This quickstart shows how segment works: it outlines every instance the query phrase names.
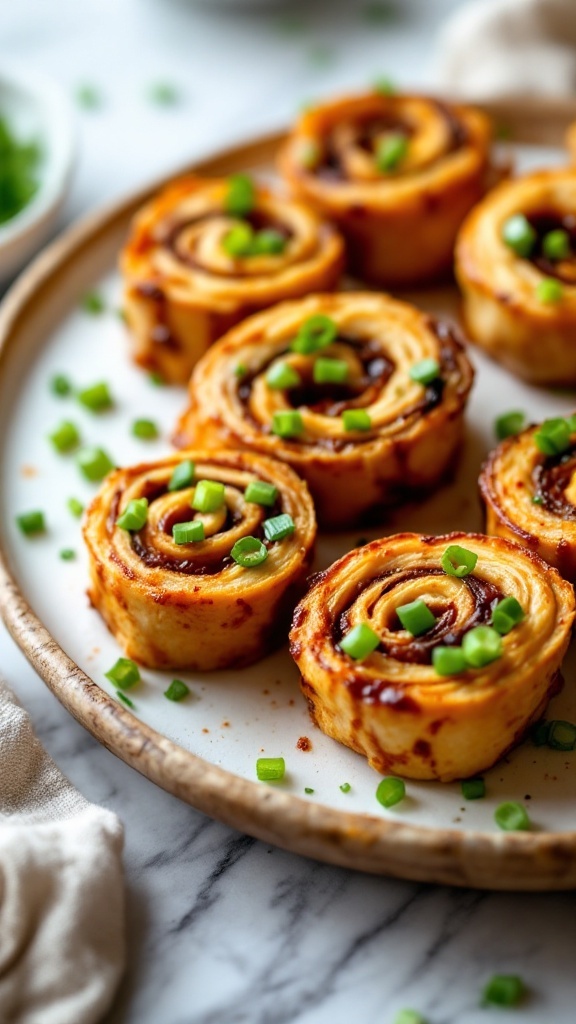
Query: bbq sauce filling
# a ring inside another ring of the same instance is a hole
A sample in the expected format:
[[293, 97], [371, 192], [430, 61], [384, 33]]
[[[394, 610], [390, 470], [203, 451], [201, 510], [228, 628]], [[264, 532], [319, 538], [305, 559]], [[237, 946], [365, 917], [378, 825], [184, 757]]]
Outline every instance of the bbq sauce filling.
[[[568, 285], [576, 285], [576, 214], [568, 213], [562, 216], [551, 212], [549, 213], [544, 212], [539, 214], [530, 215], [526, 218], [537, 235], [534, 247], [529, 259], [542, 273], [549, 277], [553, 277]], [[565, 259], [557, 260], [550, 259], [544, 252], [544, 239], [551, 231], [562, 230], [568, 234], [570, 242], [570, 253]]]
[[559, 455], [547, 457], [543, 462], [536, 467], [533, 478], [534, 482], [535, 495], [541, 499], [542, 506], [550, 513], [566, 521], [576, 521], [576, 507], [566, 497], [566, 491], [576, 473], [576, 444], [565, 452]]

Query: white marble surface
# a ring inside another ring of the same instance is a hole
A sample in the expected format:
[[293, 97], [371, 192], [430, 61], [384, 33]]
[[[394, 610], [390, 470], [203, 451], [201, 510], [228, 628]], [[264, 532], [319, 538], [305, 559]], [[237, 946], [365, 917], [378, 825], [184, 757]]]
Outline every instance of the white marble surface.
[[[0, 626], [0, 671], [32, 714], [36, 729], [55, 760], [87, 797], [117, 811], [126, 824], [129, 970], [107, 1024], [343, 1024], [350, 1020], [388, 1024], [399, 1007], [416, 1007], [434, 1024], [480, 1024], [483, 1020], [571, 1024], [575, 1021], [573, 952], [576, 936], [574, 900], [570, 894], [528, 896], [466, 892], [371, 878], [311, 862], [262, 844], [208, 820], [151, 785], [104, 750], [68, 716], [36, 676]], [[214, 147], [287, 120], [300, 101], [388, 73], [407, 85], [432, 82], [431, 40], [438, 23], [458, 0], [397, 0], [395, 16], [381, 23], [365, 20], [362, 0], [261, 5], [251, 11], [209, 2], [197, 6], [184, 0], [2, 0], [0, 7], [0, 51], [53, 75], [72, 93], [77, 84], [92, 83], [103, 93], [101, 110], [77, 113], [82, 151], [64, 221]], [[479, 1009], [479, 993], [484, 980], [496, 971], [521, 973], [533, 991], [525, 1007], [509, 1012]], [[146, 91], [155, 80], [175, 83], [183, 99], [173, 108], [154, 107], [146, 99]]]

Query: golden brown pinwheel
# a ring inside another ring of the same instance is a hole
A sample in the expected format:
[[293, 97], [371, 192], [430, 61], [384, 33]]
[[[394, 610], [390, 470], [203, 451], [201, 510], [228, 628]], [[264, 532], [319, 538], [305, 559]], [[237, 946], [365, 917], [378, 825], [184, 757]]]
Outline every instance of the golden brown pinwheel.
[[491, 171], [490, 162], [491, 126], [485, 115], [470, 107], [447, 103], [426, 97], [375, 93], [338, 99], [311, 108], [300, 117], [279, 155], [279, 168], [295, 196], [313, 205], [318, 211], [338, 225], [347, 240], [351, 270], [364, 279], [383, 286], [406, 285], [429, 280], [447, 271], [452, 265], [455, 237], [464, 217], [485, 192]]
[[335, 287], [343, 267], [343, 242], [335, 229], [302, 203], [290, 200], [241, 174], [228, 179], [203, 179], [189, 176], [176, 181], [143, 207], [134, 219], [130, 235], [121, 255], [121, 268], [124, 280], [124, 312], [132, 337], [134, 359], [141, 365], [160, 374], [171, 383], [186, 383], [195, 363], [213, 341], [247, 315], [285, 299]]
[[438, 485], [453, 464], [461, 438], [465, 406], [474, 373], [454, 329], [407, 304], [373, 293], [345, 293], [319, 296], [277, 306], [242, 323], [214, 345], [197, 366], [190, 383], [190, 407], [179, 422], [176, 444], [247, 449], [276, 457], [290, 464], [309, 484], [320, 522], [331, 528], [349, 526], [386, 505], [394, 504]]
[[529, 724], [539, 717], [559, 683], [559, 668], [569, 640], [575, 609], [573, 588], [539, 557], [506, 540], [474, 534], [453, 534], [437, 537], [399, 533], [352, 551], [314, 578], [309, 591], [296, 610], [290, 635], [292, 655], [302, 674], [302, 688], [314, 720], [325, 733], [366, 756], [376, 771], [397, 773], [410, 778], [450, 780], [467, 777], [487, 769], [522, 737]]
[[566, 579], [576, 583], [576, 422], [571, 418], [546, 421], [543, 425], [530, 427], [516, 436], [508, 437], [489, 455], [480, 475], [480, 490], [486, 511], [487, 533], [511, 539], [537, 553], [549, 563], [557, 568]]
[[538, 384], [576, 384], [576, 180], [576, 169], [561, 169], [537, 172], [500, 185], [473, 210], [462, 227], [456, 247], [456, 273], [463, 295], [463, 312], [469, 336], [493, 357], [525, 380]]
[[150, 667], [208, 670], [251, 664], [285, 640], [290, 616], [311, 563], [316, 529], [313, 505], [305, 484], [285, 465], [257, 455], [235, 452], [183, 452], [154, 463], [116, 470], [108, 476], [86, 514], [84, 537], [88, 548], [91, 580], [89, 596], [128, 656]]

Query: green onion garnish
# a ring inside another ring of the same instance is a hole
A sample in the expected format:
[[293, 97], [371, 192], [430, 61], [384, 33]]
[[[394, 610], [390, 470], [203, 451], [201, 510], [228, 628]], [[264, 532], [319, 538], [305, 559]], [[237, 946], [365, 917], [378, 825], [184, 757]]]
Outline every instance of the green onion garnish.
[[355, 660], [359, 661], [363, 660], [376, 650], [380, 643], [380, 636], [365, 623], [360, 623], [351, 629], [340, 641], [339, 646], [347, 655]]
[[409, 145], [407, 136], [402, 133], [391, 133], [379, 142], [375, 155], [375, 160], [378, 171], [382, 173], [388, 173], [395, 170], [406, 157]]
[[256, 195], [254, 185], [250, 177], [244, 174], [237, 174], [229, 178], [227, 193], [224, 200], [224, 209], [230, 214], [239, 217], [244, 217], [252, 212], [256, 203]]
[[373, 83], [373, 90], [383, 96], [390, 96], [395, 94], [397, 90], [391, 78], [384, 76], [380, 76]]
[[81, 517], [83, 513], [84, 509], [84, 505], [76, 498], [72, 497], [67, 500], [67, 507], [70, 512], [77, 518]]
[[540, 721], [534, 725], [530, 731], [531, 738], [535, 746], [539, 747], [542, 746], [547, 746], [550, 728], [550, 723], [545, 721]]
[[125, 704], [129, 708], [132, 710], [135, 708], [135, 705], [131, 699], [125, 694], [121, 691], [119, 689], [116, 693], [117, 698]]
[[339, 788], [343, 793], [347, 793], [350, 792], [351, 788], [351, 784], [347, 782], [346, 782], [342, 784], [341, 784]]
[[531, 254], [537, 239], [537, 235], [534, 229], [530, 224], [524, 214], [516, 214], [507, 219], [504, 224], [502, 230], [502, 239], [509, 248], [519, 256], [526, 258]]
[[140, 530], [145, 525], [148, 515], [148, 499], [144, 497], [137, 499], [133, 499], [129, 501], [124, 511], [116, 520], [116, 525], [125, 530], [134, 532]]
[[21, 140], [20, 131], [16, 134], [12, 124], [4, 117], [0, 117], [0, 224], [9, 221], [24, 209], [36, 193], [40, 182], [39, 173], [43, 154], [38, 142]]
[[525, 613], [522, 607], [515, 597], [504, 597], [495, 607], [492, 614], [492, 625], [500, 635], [505, 635], [509, 632], [524, 619]]
[[310, 787], [305, 787], [304, 790], [305, 793], [310, 795], [314, 793], [314, 789]]
[[48, 437], [57, 451], [62, 454], [70, 451], [77, 447], [80, 441], [80, 434], [75, 424], [70, 421], [62, 421]]
[[53, 394], [59, 397], [66, 397], [72, 392], [72, 385], [68, 377], [62, 374], [58, 374], [53, 376], [50, 382], [50, 388]]
[[502, 651], [502, 638], [499, 632], [490, 626], [480, 625], [468, 631], [464, 636], [462, 642], [462, 650], [468, 664], [475, 668], [481, 668], [491, 663], [501, 657]]
[[562, 299], [564, 295], [564, 287], [557, 279], [548, 277], [539, 282], [536, 289], [536, 297], [540, 303], [552, 305], [559, 303]]
[[485, 782], [483, 778], [471, 778], [469, 779], [462, 780], [461, 787], [462, 796], [467, 800], [473, 800], [485, 798], [486, 790]]
[[393, 1024], [427, 1024], [426, 1019], [419, 1013], [410, 1009], [404, 1009], [399, 1011], [397, 1015], [395, 1016]]
[[405, 784], [403, 780], [395, 777], [386, 777], [381, 780], [376, 791], [376, 798], [380, 804], [387, 808], [394, 806], [405, 798], [406, 792]]
[[103, 313], [105, 309], [105, 304], [101, 295], [97, 291], [92, 291], [85, 294], [82, 299], [82, 306], [83, 310], [91, 315], [99, 315]]
[[299, 386], [301, 383], [301, 378], [296, 369], [286, 362], [278, 362], [271, 366], [266, 375], [266, 382], [269, 388], [276, 390], [285, 390]]
[[279, 781], [283, 779], [285, 774], [285, 760], [280, 756], [275, 758], [259, 758], [256, 762], [256, 773], [259, 781]]
[[575, 749], [576, 745], [576, 725], [570, 722], [562, 720], [553, 720], [548, 723], [547, 744], [552, 749], [564, 751], [570, 751]]
[[178, 702], [185, 698], [190, 692], [189, 687], [182, 681], [178, 679], [173, 679], [166, 691], [164, 691], [164, 695], [169, 701]]
[[438, 361], [432, 358], [426, 358], [413, 365], [410, 369], [409, 375], [412, 380], [423, 385], [427, 385], [438, 379], [440, 375], [440, 365]]
[[248, 369], [244, 363], [238, 363], [234, 369], [234, 374], [236, 378], [241, 379], [248, 373]]
[[148, 419], [136, 419], [132, 425], [132, 434], [139, 439], [144, 440], [155, 440], [159, 435], [159, 431], [155, 422]]
[[444, 676], [448, 676], [457, 675], [465, 671], [468, 667], [464, 653], [460, 647], [437, 646], [432, 652], [432, 661], [433, 667], [437, 675]]
[[501, 415], [495, 420], [494, 427], [495, 435], [500, 442], [510, 436], [516, 436], [524, 427], [526, 423], [526, 418], [524, 413], [520, 411], [511, 411]]
[[94, 86], [89, 84], [85, 84], [78, 87], [76, 91], [76, 99], [80, 107], [89, 110], [93, 110], [99, 108], [102, 104], [102, 97], [100, 91]]
[[64, 561], [70, 561], [76, 559], [76, 552], [72, 549], [67, 548], [60, 550], [59, 555], [60, 559]]
[[346, 409], [342, 414], [342, 419], [344, 430], [351, 432], [358, 431], [362, 432], [370, 430], [372, 425], [371, 419], [369, 413], [364, 409]]
[[45, 532], [46, 527], [44, 513], [38, 510], [20, 514], [16, 518], [16, 522], [22, 533], [26, 535], [32, 535]]
[[222, 246], [226, 253], [233, 257], [243, 257], [252, 255], [253, 251], [254, 237], [254, 232], [250, 224], [246, 222], [237, 222], [226, 234], [222, 240]]
[[254, 537], [249, 536], [240, 539], [234, 545], [230, 553], [233, 560], [242, 567], [249, 568], [253, 568], [262, 564], [268, 556], [268, 551], [264, 544], [258, 539]]
[[522, 1001], [526, 994], [526, 987], [523, 981], [519, 976], [511, 975], [494, 975], [485, 986], [482, 995], [482, 1005], [490, 1005], [506, 1007], [516, 1006]]
[[92, 482], [99, 482], [115, 467], [108, 455], [102, 448], [95, 447], [81, 449], [77, 456], [77, 463], [79, 468], [86, 479]]
[[538, 430], [533, 435], [534, 442], [539, 450], [545, 455], [550, 456], [560, 454], [567, 450], [570, 446], [571, 438], [571, 427], [568, 421], [562, 418], [552, 418], [544, 421]]
[[571, 250], [570, 235], [565, 229], [557, 229], [551, 231], [544, 236], [542, 243], [543, 254], [552, 261], [564, 260], [570, 258]]
[[122, 690], [129, 689], [138, 683], [141, 678], [138, 665], [133, 661], [127, 658], [120, 657], [112, 667], [105, 673], [105, 677]]
[[99, 382], [86, 388], [79, 392], [77, 397], [81, 404], [91, 412], [98, 413], [108, 409], [114, 404], [107, 383], [103, 382]]
[[301, 414], [296, 410], [278, 410], [274, 412], [271, 428], [273, 434], [288, 439], [301, 435], [304, 431], [304, 424]]
[[166, 82], [160, 82], [152, 84], [148, 91], [148, 96], [151, 102], [163, 106], [175, 106], [179, 101], [179, 92], [175, 86]]
[[526, 831], [530, 829], [531, 825], [527, 812], [523, 805], [518, 802], [512, 801], [508, 801], [499, 805], [494, 812], [494, 819], [499, 828], [505, 831]]
[[295, 529], [295, 524], [291, 515], [284, 513], [275, 517], [268, 519], [263, 522], [263, 528], [266, 539], [270, 542], [275, 542], [293, 534]]
[[319, 357], [314, 361], [313, 372], [313, 378], [314, 382], [320, 384], [331, 383], [342, 384], [347, 381], [349, 369], [347, 362], [343, 360], [325, 357]]
[[156, 387], [160, 387], [165, 386], [166, 382], [162, 374], [157, 371], [151, 371], [148, 375], [148, 379], [151, 384]]
[[462, 578], [470, 574], [475, 569], [478, 559], [478, 555], [473, 552], [458, 545], [450, 545], [443, 554], [441, 560], [442, 567], [447, 574]]
[[205, 540], [205, 533], [203, 521], [198, 520], [193, 520], [188, 522], [174, 524], [172, 531], [173, 540], [176, 544], [181, 545], [199, 542]]
[[190, 486], [194, 479], [195, 471], [195, 466], [193, 462], [187, 459], [178, 464], [173, 471], [172, 475], [168, 484], [168, 491], [172, 492], [180, 490]]
[[296, 336], [290, 346], [292, 350], [301, 354], [308, 355], [327, 347], [337, 338], [338, 330], [336, 323], [328, 316], [321, 314], [317, 314], [308, 318], [300, 327]]
[[436, 618], [430, 610], [424, 600], [418, 599], [405, 605], [396, 608], [396, 613], [403, 627], [414, 636], [419, 636], [431, 629], [436, 623]]
[[191, 508], [202, 513], [210, 513], [219, 510], [225, 504], [225, 486], [223, 483], [209, 480], [200, 480], [195, 487], [194, 495], [191, 502]]
[[285, 235], [278, 231], [270, 228], [261, 230], [256, 233], [253, 244], [253, 255], [278, 255], [283, 253], [286, 247], [287, 239]]
[[531, 499], [532, 504], [539, 505], [541, 506], [544, 505], [544, 500], [542, 496], [538, 495], [534, 495]]
[[276, 486], [268, 482], [260, 480], [254, 480], [249, 483], [244, 492], [244, 496], [246, 501], [265, 506], [273, 506], [278, 498], [278, 490]]

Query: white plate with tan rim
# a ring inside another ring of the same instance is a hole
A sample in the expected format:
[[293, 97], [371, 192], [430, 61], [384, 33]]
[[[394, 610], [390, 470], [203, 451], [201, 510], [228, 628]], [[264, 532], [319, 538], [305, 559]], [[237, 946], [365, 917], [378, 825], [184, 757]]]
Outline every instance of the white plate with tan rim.
[[[285, 649], [247, 670], [198, 676], [180, 673], [193, 695], [177, 705], [162, 695], [173, 674], [142, 670], [143, 682], [132, 694], [134, 711], [121, 706], [104, 674], [122, 652], [86, 598], [87, 573], [79, 526], [65, 505], [70, 495], [87, 502], [94, 489], [80, 478], [73, 459], [54, 454], [45, 436], [64, 417], [76, 420], [86, 441], [101, 444], [120, 465], [147, 460], [170, 451], [169, 435], [186, 399], [184, 389], [155, 386], [129, 361], [124, 327], [118, 314], [121, 291], [115, 262], [133, 212], [162, 182], [74, 226], [36, 260], [6, 298], [0, 317], [0, 606], [8, 628], [46, 683], [65, 706], [104, 745], [156, 783], [206, 813], [250, 834], [300, 853], [366, 871], [442, 883], [516, 889], [571, 889], [576, 883], [576, 755], [534, 747], [528, 740], [486, 774], [487, 799], [465, 803], [458, 784], [407, 782], [407, 799], [387, 812], [374, 799], [379, 778], [362, 757], [328, 739], [312, 725], [299, 691], [297, 671]], [[472, 349], [478, 376], [469, 409], [466, 445], [456, 480], [423, 504], [398, 511], [372, 536], [410, 529], [431, 533], [483, 527], [475, 486], [482, 458], [493, 444], [493, 421], [500, 412], [523, 408], [533, 420], [574, 410], [573, 396], [527, 387]], [[562, 137], [569, 122], [576, 117], [576, 102], [520, 103], [491, 104], [487, 109], [509, 130], [521, 168], [563, 162]], [[270, 174], [278, 135], [238, 147], [194, 167], [199, 173], [219, 175], [247, 169]], [[57, 372], [65, 372], [78, 386], [106, 378], [116, 398], [114, 409], [96, 418], [83, 411], [73, 399], [59, 399], [50, 392], [49, 380]], [[505, 799], [520, 799], [528, 807], [533, 826], [527, 833], [501, 833], [493, 822], [494, 807]], [[573, 651], [565, 667], [566, 685], [551, 707], [553, 717], [576, 720]], [[456, 293], [448, 287], [409, 296], [429, 310], [457, 316]], [[254, 778], [257, 757], [284, 756], [288, 772], [283, 783], [266, 785]], [[17, 530], [15, 515], [34, 508], [44, 509], [48, 526], [46, 534], [29, 540]], [[322, 567], [356, 544], [358, 532], [319, 540], [318, 563]], [[151, 416], [162, 426], [161, 440], [140, 442], [129, 434], [133, 418]], [[81, 296], [95, 288], [105, 297], [103, 314], [92, 317], [81, 308]], [[74, 562], [58, 558], [62, 548], [76, 549]], [[301, 736], [311, 740], [308, 752], [297, 747]]]

